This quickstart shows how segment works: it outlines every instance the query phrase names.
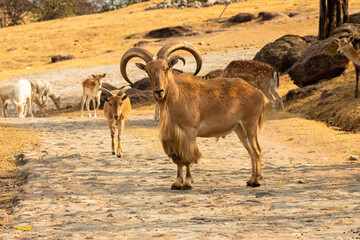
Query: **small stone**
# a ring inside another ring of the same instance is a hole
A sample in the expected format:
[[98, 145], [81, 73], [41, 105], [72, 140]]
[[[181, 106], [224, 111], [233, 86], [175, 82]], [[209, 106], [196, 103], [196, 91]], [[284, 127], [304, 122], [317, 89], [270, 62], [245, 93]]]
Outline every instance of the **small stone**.
[[309, 149], [308, 151], [309, 153], [313, 153], [316, 152], [312, 149]]
[[204, 41], [200, 41], [202, 42], [199, 42], [199, 45], [204, 45]]
[[111, 213], [106, 216], [108, 217], [113, 217], [112, 213]]
[[355, 161], [359, 159], [359, 156], [355, 155], [351, 155], [353, 156], [350, 156], [350, 160], [353, 161]]

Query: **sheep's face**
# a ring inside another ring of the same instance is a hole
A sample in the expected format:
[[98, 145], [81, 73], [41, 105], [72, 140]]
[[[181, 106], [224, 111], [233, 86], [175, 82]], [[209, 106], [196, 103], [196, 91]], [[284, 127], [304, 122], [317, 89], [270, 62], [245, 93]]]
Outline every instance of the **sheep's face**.
[[349, 38], [333, 39], [335, 43], [336, 42], [338, 44], [338, 48], [337, 53], [340, 54], [341, 54], [347, 51], [352, 47], [352, 43], [351, 43], [353, 39], [352, 37]]
[[98, 74], [94, 75], [96, 74], [92, 75], [92, 76], [98, 83], [101, 87], [102, 81], [102, 79], [106, 76], [105, 72], [104, 74]]
[[169, 83], [169, 79], [173, 78], [172, 77], [172, 67], [177, 63], [177, 59], [176, 61], [171, 61], [167, 62], [166, 60], [161, 59], [159, 60], [155, 60], [148, 62], [146, 66], [140, 63], [135, 64], [140, 68], [140, 69], [146, 71], [149, 77], [152, 86], [153, 94], [156, 100], [163, 100], [165, 97], [167, 93]]
[[128, 97], [125, 93], [122, 97], [115, 95], [108, 98], [107, 100], [112, 112], [112, 114], [115, 120], [118, 120], [120, 118], [122, 110], [122, 107], [123, 101]]

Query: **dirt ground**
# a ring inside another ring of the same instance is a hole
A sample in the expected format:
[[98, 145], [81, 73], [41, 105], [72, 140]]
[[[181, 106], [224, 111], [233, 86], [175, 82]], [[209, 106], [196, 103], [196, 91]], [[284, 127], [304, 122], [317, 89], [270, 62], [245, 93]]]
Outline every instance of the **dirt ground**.
[[[42, 78], [50, 81], [56, 94], [61, 96], [64, 110], [56, 112], [52, 103], [48, 103], [48, 113], [41, 113], [34, 119], [0, 118], [0, 153], [2, 194], [0, 198], [0, 239], [123, 239], [146, 238], [173, 239], [360, 239], [360, 195], [359, 160], [350, 160], [351, 155], [360, 155], [359, 134], [333, 130], [322, 123], [305, 119], [306, 111], [326, 109], [314, 103], [320, 92], [304, 100], [285, 103], [286, 110], [303, 114], [271, 112], [268, 105], [265, 128], [259, 136], [263, 154], [263, 167], [264, 185], [259, 188], [247, 188], [245, 183], [251, 173], [250, 159], [234, 133], [218, 142], [213, 139], [198, 139], [199, 147], [203, 155], [199, 165], [193, 166], [194, 191], [170, 191], [170, 185], [175, 178], [176, 167], [164, 154], [158, 139], [157, 123], [153, 119], [153, 106], [135, 109], [126, 125], [123, 141], [124, 156], [119, 160], [110, 154], [110, 137], [102, 111], [98, 119], [79, 118], [80, 112], [68, 110], [80, 101], [82, 80], [94, 73], [107, 73], [106, 81], [117, 86], [127, 84], [120, 78], [118, 62], [123, 52], [140, 40], [155, 41], [142, 38], [125, 40], [124, 37], [135, 33], [140, 35], [156, 28], [188, 24], [202, 30], [217, 30], [212, 33], [182, 38], [195, 44], [204, 41], [199, 47], [204, 56], [203, 74], [215, 68], [223, 68], [229, 61], [240, 58], [251, 59], [261, 46], [285, 34], [317, 34], [318, 1], [253, 0], [231, 4], [224, 13], [225, 18], [241, 12], [257, 13], [261, 11], [301, 12], [297, 17], [263, 23], [253, 22], [231, 26], [203, 22], [207, 19], [218, 17], [225, 6], [211, 8], [178, 10], [173, 9], [144, 12], [144, 8], [157, 3], [152, 1], [107, 13], [31, 24], [3, 29], [0, 34], [0, 54], [7, 57], [0, 60], [0, 84], [17, 80], [24, 76], [29, 79]], [[351, 67], [344, 75], [327, 84], [321, 83], [319, 89], [330, 89], [342, 85], [341, 93], [352, 95], [353, 72]], [[77, 59], [49, 65], [50, 55], [73, 54]], [[284, 96], [288, 90], [295, 88], [287, 76], [281, 76], [279, 93]], [[341, 104], [352, 114], [358, 114], [358, 101], [351, 102], [347, 98]], [[130, 64], [128, 69], [131, 79], [140, 79], [145, 75]], [[18, 172], [13, 156], [20, 155], [27, 162]], [[193, 71], [194, 60], [186, 56], [185, 71]], [[360, 10], [360, 1], [350, 1], [350, 11]], [[165, 42], [158, 42], [145, 47], [155, 52]], [[30, 230], [16, 230], [9, 227], [30, 227]], [[3, 143], [10, 134], [14, 141]]]

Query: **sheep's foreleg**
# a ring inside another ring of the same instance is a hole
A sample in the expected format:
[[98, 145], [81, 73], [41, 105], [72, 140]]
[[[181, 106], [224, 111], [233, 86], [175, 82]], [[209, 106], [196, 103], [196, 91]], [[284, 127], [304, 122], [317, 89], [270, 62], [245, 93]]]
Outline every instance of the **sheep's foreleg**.
[[118, 146], [117, 157], [119, 157], [120, 159], [122, 151], [121, 143], [121, 139], [124, 128], [125, 121], [126, 120], [122, 119], [120, 120], [120, 124], [118, 124]]
[[113, 122], [108, 122], [109, 130], [110, 128], [111, 140], [111, 144], [112, 154], [115, 155], [115, 126], [111, 123]]
[[179, 163], [177, 165], [177, 176], [176, 181], [172, 184], [171, 189], [174, 190], [181, 190], [183, 187], [183, 173], [182, 168], [183, 170], [183, 164]]
[[191, 190], [193, 188], [191, 182], [192, 184], [193, 180], [191, 174], [190, 164], [187, 164], [186, 167], [186, 176], [183, 188], [185, 190]]

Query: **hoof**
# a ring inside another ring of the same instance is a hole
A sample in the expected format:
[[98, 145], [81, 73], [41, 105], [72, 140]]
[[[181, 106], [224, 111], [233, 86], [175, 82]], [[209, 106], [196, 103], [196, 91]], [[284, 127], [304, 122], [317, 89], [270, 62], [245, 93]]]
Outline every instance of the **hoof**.
[[118, 158], [121, 158], [121, 155], [117, 155]]
[[112, 152], [112, 155], [115, 155], [115, 152]]
[[171, 187], [171, 190], [182, 190], [183, 188], [182, 184], [178, 185], [180, 184], [174, 183], [173, 183]]
[[185, 190], [192, 190], [193, 188], [191, 185], [187, 184], [185, 184], [182, 189]]
[[247, 183], [247, 186], [250, 187], [260, 187], [261, 185], [261, 183]]

